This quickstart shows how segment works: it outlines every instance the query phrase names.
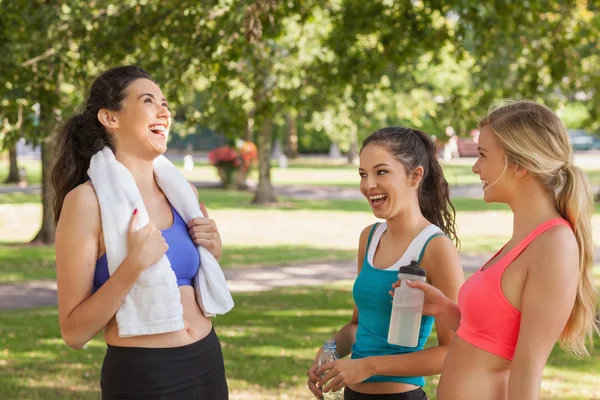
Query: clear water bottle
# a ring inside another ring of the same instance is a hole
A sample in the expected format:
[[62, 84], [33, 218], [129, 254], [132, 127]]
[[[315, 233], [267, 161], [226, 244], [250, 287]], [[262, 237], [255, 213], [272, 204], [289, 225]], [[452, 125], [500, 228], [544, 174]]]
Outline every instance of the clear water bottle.
[[[340, 358], [336, 350], [336, 344], [335, 340], [325, 340], [323, 348], [324, 349], [319, 359], [318, 364], [319, 367], [324, 364], [337, 360]], [[322, 400], [341, 400], [342, 398], [341, 391], [335, 392], [331, 390], [327, 392], [323, 392]], [[320, 388], [322, 389], [326, 387], [329, 382], [327, 382]], [[327, 371], [321, 375], [320, 378], [323, 378], [327, 372]]]
[[399, 268], [398, 278], [401, 282], [401, 285], [395, 289], [393, 303], [388, 334], [388, 343], [400, 346], [409, 347], [416, 347], [418, 344], [424, 299], [424, 294], [421, 290], [409, 287], [405, 280], [419, 281], [426, 282], [426, 271], [420, 268], [417, 261], [413, 261], [407, 266], [403, 266]]

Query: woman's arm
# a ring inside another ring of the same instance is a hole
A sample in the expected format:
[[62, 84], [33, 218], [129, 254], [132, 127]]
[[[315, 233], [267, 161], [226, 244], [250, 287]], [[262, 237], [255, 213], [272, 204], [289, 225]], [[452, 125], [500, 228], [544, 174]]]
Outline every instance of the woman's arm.
[[[436, 329], [438, 340], [438, 345], [421, 351], [397, 355], [368, 357], [360, 360], [359, 370], [361, 366], [367, 373], [367, 377], [375, 375], [398, 376], [427, 376], [441, 373], [443, 363], [449, 346], [454, 334], [450, 328], [436, 321]], [[427, 270], [432, 286], [436, 288], [451, 301], [456, 300], [459, 288], [462, 284], [464, 277], [458, 254], [454, 245], [447, 237], [440, 236], [432, 239], [426, 250], [421, 264]], [[357, 382], [344, 382], [348, 385]]]
[[[461, 316], [460, 311], [456, 302], [448, 298], [442, 291], [428, 283], [417, 281], [411, 281], [407, 284], [413, 288], [417, 288], [423, 291], [425, 295], [423, 310], [423, 314], [435, 317], [436, 327], [446, 327], [456, 333], [460, 325]], [[392, 285], [393, 290], [399, 286], [399, 280]], [[394, 296], [394, 290], [390, 291], [390, 295]]]
[[[150, 224], [136, 233], [136, 238], [130, 237], [129, 246], [131, 251], [115, 272], [97, 292], [92, 294], [101, 222], [99, 207], [95, 193], [90, 184], [83, 184], [72, 191], [66, 196], [56, 232], [56, 258], [59, 323], [63, 340], [74, 349], [80, 349], [109, 323], [113, 317], [136, 280], [146, 266], [151, 265], [147, 258], [160, 254], [163, 248], [163, 240], [159, 232]], [[144, 244], [149, 247], [143, 249]]]
[[527, 275], [521, 301], [521, 324], [515, 354], [512, 362], [508, 386], [508, 399], [513, 400], [529, 400], [538, 399], [544, 366], [572, 311], [576, 295], [579, 273], [578, 247], [575, 238], [569, 228], [560, 226], [552, 229], [539, 236], [522, 255], [527, 268]]
[[[201, 201], [200, 208], [205, 218], [195, 218], [188, 222], [189, 234], [195, 244], [202, 246], [210, 252], [218, 262], [222, 254], [222, 242], [215, 221], [209, 218], [207, 209]], [[197, 188], [190, 183], [190, 185], [193, 190], [197, 200], [199, 200], [199, 194]]]
[[[356, 339], [356, 332], [358, 325], [358, 311], [356, 305], [353, 303], [353, 311], [351, 319], [348, 324], [342, 327], [333, 337], [336, 342], [336, 350], [341, 358], [345, 357], [351, 353], [351, 349]], [[315, 373], [318, 367], [318, 361], [324, 349], [321, 347], [316, 356], [310, 369], [307, 374], [309, 378], [309, 388], [317, 398], [321, 398], [322, 394], [321, 390], [315, 385], [319, 379]], [[357, 277], [361, 270], [366, 250], [368, 238], [373, 225], [366, 227], [362, 232], [359, 239], [359, 243], [357, 255]]]

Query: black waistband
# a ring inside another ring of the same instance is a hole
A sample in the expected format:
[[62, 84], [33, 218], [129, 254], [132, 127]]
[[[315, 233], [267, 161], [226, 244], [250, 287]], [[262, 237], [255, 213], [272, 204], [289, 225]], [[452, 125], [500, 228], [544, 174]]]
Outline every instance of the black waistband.
[[171, 348], [151, 348], [108, 346], [102, 367], [101, 378], [102, 393], [110, 396], [137, 399], [167, 395], [192, 386], [205, 384], [223, 377], [225, 372], [220, 342], [213, 328], [206, 337], [192, 344]]
[[420, 388], [406, 392], [401, 393], [385, 394], [367, 394], [361, 393], [354, 391], [347, 387], [344, 390], [344, 399], [347, 400], [428, 400], [426, 395], [422, 388]]

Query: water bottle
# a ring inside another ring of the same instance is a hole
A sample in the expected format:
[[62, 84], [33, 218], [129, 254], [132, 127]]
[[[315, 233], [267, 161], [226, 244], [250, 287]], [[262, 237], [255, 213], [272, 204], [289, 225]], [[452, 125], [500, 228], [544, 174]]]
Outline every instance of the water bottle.
[[[336, 350], [336, 344], [335, 340], [325, 340], [323, 348], [324, 349], [318, 361], [318, 366], [337, 360], [340, 358]], [[327, 392], [323, 392], [322, 400], [341, 400], [342, 398], [341, 391], [335, 392], [331, 390]], [[325, 371], [319, 378], [323, 378], [328, 371]], [[327, 382], [320, 388], [322, 389], [326, 387], [329, 382]]]
[[399, 268], [398, 278], [402, 284], [395, 290], [388, 334], [388, 343], [395, 345], [407, 347], [416, 347], [418, 344], [424, 299], [424, 294], [421, 290], [409, 287], [405, 280], [419, 281], [426, 282], [426, 271], [420, 268], [417, 261], [413, 260], [408, 266], [403, 266]]

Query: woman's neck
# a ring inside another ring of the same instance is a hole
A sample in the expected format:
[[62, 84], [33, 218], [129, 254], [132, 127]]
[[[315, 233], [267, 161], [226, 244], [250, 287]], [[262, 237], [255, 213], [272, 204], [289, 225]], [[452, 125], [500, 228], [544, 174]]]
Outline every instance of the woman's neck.
[[386, 219], [387, 229], [387, 235], [396, 238], [409, 236], [410, 237], [415, 236], [425, 228], [431, 224], [422, 214], [418, 203], [410, 206], [403, 210], [392, 218]]
[[154, 177], [154, 169], [152, 161], [139, 159], [139, 158], [129, 154], [120, 153], [116, 153], [115, 158], [129, 170], [134, 179], [142, 197], [151, 196], [159, 189]]
[[557, 208], [555, 195], [550, 191], [546, 190], [541, 184], [533, 183], [534, 184], [523, 185], [524, 187], [518, 191], [518, 194], [514, 196], [509, 205], [514, 215], [513, 226], [513, 238], [524, 238], [538, 226], [548, 220], [555, 218], [562, 218]]

